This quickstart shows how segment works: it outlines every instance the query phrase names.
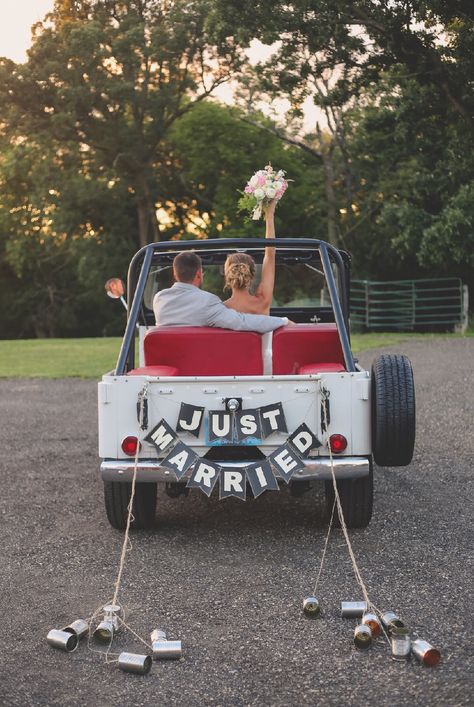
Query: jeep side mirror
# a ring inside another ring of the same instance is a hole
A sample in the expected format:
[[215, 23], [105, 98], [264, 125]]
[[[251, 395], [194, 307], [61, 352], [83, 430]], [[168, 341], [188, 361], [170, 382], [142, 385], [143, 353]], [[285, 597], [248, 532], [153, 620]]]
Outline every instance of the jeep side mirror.
[[122, 303], [126, 310], [128, 309], [126, 301], [124, 297], [125, 289], [123, 281], [119, 278], [110, 278], [104, 285], [106, 293], [108, 296], [114, 299], [120, 299]]

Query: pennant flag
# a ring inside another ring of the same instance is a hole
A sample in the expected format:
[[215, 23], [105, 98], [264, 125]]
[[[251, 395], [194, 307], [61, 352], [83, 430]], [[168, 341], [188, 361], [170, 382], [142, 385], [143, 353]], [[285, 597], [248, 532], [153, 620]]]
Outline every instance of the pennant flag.
[[283, 408], [281, 403], [275, 403], [275, 404], [264, 406], [259, 408], [262, 425], [262, 436], [265, 438], [277, 431], [283, 432], [287, 432], [287, 426]]
[[178, 481], [183, 477], [188, 469], [196, 460], [198, 456], [191, 448], [183, 442], [179, 441], [164, 459], [160, 461], [160, 465], [170, 469], [174, 472]]
[[219, 498], [222, 499], [228, 497], [233, 496], [242, 500], [246, 501], [246, 473], [245, 468], [237, 469], [222, 468], [220, 474]]
[[279, 490], [279, 486], [278, 482], [274, 476], [271, 465], [265, 458], [262, 462], [258, 462], [246, 467], [246, 474], [254, 496], [256, 498], [265, 491], [270, 490]]
[[200, 406], [196, 406], [191, 404], [181, 403], [181, 406], [176, 427], [176, 431], [181, 431], [188, 432], [198, 438], [199, 436], [205, 408]]
[[268, 458], [274, 468], [275, 467], [287, 484], [296, 471], [304, 469], [305, 465], [289, 444], [284, 444], [276, 449]]
[[204, 492], [209, 497], [211, 494], [220, 472], [221, 468], [218, 464], [199, 458], [195, 464], [194, 469], [189, 480], [188, 479], [187, 487], [192, 488], [197, 488]]
[[321, 447], [323, 445], [304, 422], [288, 437], [288, 441], [299, 455], [304, 458], [308, 457], [311, 450]]
[[235, 423], [236, 441], [241, 442], [250, 439], [255, 439], [257, 443], [261, 441], [262, 435], [260, 415], [258, 409], [249, 409], [247, 410], [241, 410], [235, 413]]
[[173, 443], [174, 443], [179, 439], [178, 436], [172, 428], [168, 425], [163, 418], [144, 439], [148, 442], [154, 444], [158, 451], [163, 451]]
[[231, 413], [224, 411], [209, 411], [209, 420], [208, 439], [209, 443], [215, 442], [217, 441], [221, 443], [232, 443], [233, 439], [233, 416]]

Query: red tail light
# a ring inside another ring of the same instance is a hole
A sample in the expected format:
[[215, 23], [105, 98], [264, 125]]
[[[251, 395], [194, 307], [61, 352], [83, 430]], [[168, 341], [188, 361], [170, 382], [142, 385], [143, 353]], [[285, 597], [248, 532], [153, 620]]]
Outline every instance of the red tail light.
[[344, 451], [347, 447], [347, 439], [343, 435], [339, 434], [332, 434], [329, 439], [330, 446], [333, 453], [340, 453]]
[[122, 440], [121, 447], [124, 453], [129, 456], [135, 456], [137, 449], [140, 445], [137, 437], [133, 436], [128, 436]]

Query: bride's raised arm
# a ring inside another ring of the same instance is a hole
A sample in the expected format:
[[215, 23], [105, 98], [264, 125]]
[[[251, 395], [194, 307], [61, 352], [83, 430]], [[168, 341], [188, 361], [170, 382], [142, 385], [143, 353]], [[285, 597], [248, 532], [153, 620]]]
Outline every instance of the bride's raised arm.
[[[273, 298], [273, 294], [275, 277], [275, 247], [266, 247], [262, 267], [261, 281], [256, 291], [256, 296], [261, 300], [262, 304], [265, 308], [269, 309]], [[275, 213], [276, 200], [272, 200], [265, 209], [266, 229], [265, 238], [275, 239], [274, 213]]]

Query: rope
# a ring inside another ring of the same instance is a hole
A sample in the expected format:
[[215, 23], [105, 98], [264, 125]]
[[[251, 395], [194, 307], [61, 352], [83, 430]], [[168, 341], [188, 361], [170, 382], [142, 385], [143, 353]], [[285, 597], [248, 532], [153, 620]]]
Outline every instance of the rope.
[[[334, 502], [337, 506], [339, 519], [348, 550], [355, 576], [363, 593], [367, 608], [371, 610], [381, 618], [382, 613], [369, 598], [368, 591], [361, 575], [350, 540], [345, 520], [336, 480], [335, 476], [333, 456], [330, 444], [328, 440], [328, 445], [330, 460], [332, 481], [335, 499]], [[322, 408], [326, 430], [329, 437], [326, 403], [329, 395], [320, 382], [320, 388], [321, 396], [323, 401]], [[390, 639], [381, 621], [382, 632], [390, 645]]]
[[336, 506], [336, 501], [334, 501], [333, 505], [330, 519], [327, 533], [323, 550], [319, 569], [317, 577], [315, 583], [313, 591], [313, 596], [316, 596], [318, 586], [324, 563], [329, 540], [330, 534], [332, 528], [334, 515], [334, 511]]
[[[134, 519], [133, 511], [140, 446], [138, 443], [134, 459], [134, 466], [131, 487], [130, 498], [127, 509], [127, 519], [124, 537], [121, 552], [118, 572], [114, 585], [114, 592], [112, 600], [106, 603], [116, 605], [118, 601], [125, 561], [127, 552], [132, 549], [132, 544], [129, 537], [131, 525]], [[89, 624], [89, 630], [87, 646], [90, 651], [104, 655], [106, 664], [118, 662], [119, 653], [111, 653], [110, 650], [112, 646], [114, 636], [111, 637], [105, 650], [93, 648], [91, 644], [92, 632], [92, 627], [99, 617], [103, 615], [103, 605], [100, 605], [87, 620]], [[148, 383], [145, 383], [144, 387], [139, 393], [138, 397], [139, 403], [139, 415], [138, 417], [139, 429], [141, 429], [144, 417], [144, 404], [147, 397]], [[121, 625], [131, 632], [136, 638], [148, 648], [151, 649], [151, 645], [138, 635], [125, 621], [122, 617], [116, 616]], [[117, 656], [112, 660], [111, 656]], [[137, 436], [139, 439], [140, 431]]]

